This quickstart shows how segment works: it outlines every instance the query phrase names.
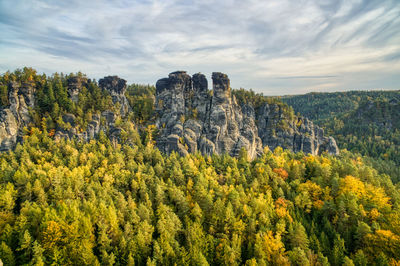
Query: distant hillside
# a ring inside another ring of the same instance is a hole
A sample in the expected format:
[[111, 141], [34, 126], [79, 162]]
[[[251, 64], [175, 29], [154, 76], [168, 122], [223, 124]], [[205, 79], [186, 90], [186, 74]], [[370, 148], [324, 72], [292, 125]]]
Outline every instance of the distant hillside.
[[349, 91], [347, 92], [321, 93], [315, 92], [302, 95], [285, 96], [281, 97], [282, 101], [293, 107], [295, 111], [300, 113], [315, 122], [317, 122], [332, 118], [333, 114], [337, 116], [357, 109], [363, 101], [381, 98], [384, 99], [395, 99], [400, 100], [400, 91]]
[[292, 106], [295, 112], [299, 112], [312, 120], [317, 124], [326, 129], [327, 133], [335, 137], [340, 148], [345, 148], [353, 152], [358, 152], [364, 155], [383, 161], [387, 173], [400, 179], [400, 174], [398, 168], [400, 164], [400, 91], [353, 91], [349, 92], [325, 93], [312, 93], [304, 95], [282, 97], [283, 101]]

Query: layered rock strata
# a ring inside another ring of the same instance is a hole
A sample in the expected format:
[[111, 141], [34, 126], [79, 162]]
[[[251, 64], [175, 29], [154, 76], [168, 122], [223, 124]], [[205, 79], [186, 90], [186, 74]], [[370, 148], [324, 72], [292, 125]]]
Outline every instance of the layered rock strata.
[[210, 155], [214, 153], [221, 154], [225, 153], [236, 157], [242, 148], [246, 149], [250, 158], [254, 158], [262, 152], [263, 146], [268, 146], [272, 149], [278, 146], [296, 151], [302, 151], [306, 153], [319, 154], [325, 151], [331, 154], [338, 154], [339, 150], [333, 138], [324, 136], [324, 131], [305, 118], [288, 117], [280, 105], [266, 103], [255, 110], [253, 106], [247, 105], [240, 106], [231, 92], [229, 77], [222, 73], [216, 72], [212, 73], [213, 89], [208, 91], [208, 83], [206, 77], [201, 74], [196, 74], [191, 77], [184, 70], [171, 73], [167, 78], [159, 79], [156, 85], [156, 110], [158, 117], [156, 124], [159, 131], [157, 143], [160, 150], [167, 153], [177, 151], [181, 154], [199, 151], [204, 154]]
[[[72, 114], [64, 114], [62, 118], [65, 125], [68, 125], [63, 128], [58, 126], [55, 131], [55, 138], [74, 138], [83, 139], [87, 141], [96, 137], [101, 130], [109, 133], [110, 138], [115, 139], [119, 137], [121, 129], [115, 126], [115, 122], [118, 116], [124, 117], [132, 110], [125, 95], [126, 87], [126, 80], [118, 78], [117, 76], [109, 76], [99, 80], [99, 87], [110, 92], [114, 104], [120, 106], [120, 113], [115, 113], [110, 110], [106, 110], [99, 115], [94, 114], [86, 129], [82, 131], [76, 125], [76, 117]], [[23, 133], [23, 128], [29, 125], [32, 120], [30, 109], [35, 107], [35, 84], [32, 82], [21, 83], [15, 82], [10, 82], [8, 86], [8, 93], [9, 106], [0, 110], [0, 151], [11, 150], [22, 137]], [[83, 87], [87, 87], [91, 81], [84, 77], [72, 77], [67, 80], [69, 97], [75, 103], [77, 103], [79, 94]]]
[[[66, 129], [58, 128], [55, 134], [56, 138], [75, 138], [83, 139], [87, 141], [96, 137], [100, 131], [108, 132], [111, 139], [118, 139], [121, 131], [119, 127], [115, 126], [115, 122], [118, 116], [124, 117], [132, 110], [125, 95], [127, 84], [126, 80], [122, 79], [117, 76], [108, 76], [99, 80], [99, 86], [100, 88], [109, 92], [112, 98], [113, 103], [119, 105], [120, 109], [118, 114], [110, 110], [103, 111], [100, 115], [96, 114], [92, 115], [92, 119], [89, 123], [86, 130], [80, 133], [75, 126], [76, 117], [72, 114], [66, 114], [62, 117], [64, 123], [67, 123], [71, 126]], [[84, 78], [75, 77], [68, 80], [68, 88], [71, 99], [74, 101], [74, 97], [78, 96], [82, 86], [87, 86], [88, 80]]]
[[114, 104], [119, 104], [120, 106], [120, 113], [122, 117], [126, 116], [128, 113], [132, 111], [132, 110], [126, 97], [125, 98], [125, 94], [127, 87], [127, 81], [118, 77], [119, 76], [108, 76], [101, 79], [99, 81], [99, 87], [103, 89], [108, 91], [111, 94], [112, 98]]
[[[227, 75], [218, 72], [212, 73], [213, 88], [209, 91], [207, 78], [200, 73], [189, 76], [184, 70], [171, 73], [167, 78], [158, 80], [156, 86], [156, 98], [155, 102], [157, 117], [156, 125], [159, 130], [157, 144], [161, 151], [168, 153], [172, 151], [177, 151], [182, 154], [199, 151], [204, 154], [210, 155], [214, 153], [237, 156], [242, 148], [246, 149], [250, 158], [254, 158], [262, 152], [264, 146], [268, 146], [272, 149], [279, 146], [296, 152], [301, 151], [312, 154], [320, 154], [325, 151], [331, 154], [338, 154], [339, 150], [333, 138], [325, 136], [323, 130], [306, 118], [293, 116], [284, 105], [264, 103], [256, 108], [250, 105], [239, 105], [231, 91], [229, 79]], [[109, 92], [115, 105], [119, 106], [120, 110], [116, 113], [110, 110], [106, 110], [100, 114], [94, 114], [86, 129], [82, 131], [76, 124], [76, 117], [72, 114], [64, 114], [62, 118], [66, 127], [56, 129], [55, 136], [59, 138], [77, 138], [88, 140], [95, 138], [101, 131], [108, 132], [110, 138], [117, 139], [122, 129], [115, 126], [115, 122], [118, 117], [124, 118], [132, 110], [125, 95], [126, 89], [126, 81], [115, 76], [109, 76], [99, 80], [99, 87]], [[33, 121], [29, 110], [35, 106], [35, 86], [33, 82], [22, 83], [10, 82], [8, 90], [9, 106], [0, 110], [0, 151], [12, 149], [22, 136], [23, 128]], [[91, 81], [83, 77], [72, 77], [67, 80], [68, 86], [68, 93], [72, 101], [77, 103], [79, 94], [82, 88], [87, 86]]]
[[31, 117], [29, 111], [29, 109], [34, 107], [35, 103], [35, 97], [34, 99], [35, 89], [34, 84], [30, 82], [26, 82], [21, 84], [16, 82], [10, 82], [8, 86], [8, 94], [9, 106], [6, 108], [0, 110], [0, 151], [11, 150], [22, 135], [22, 131], [24, 126], [28, 125], [31, 121]]

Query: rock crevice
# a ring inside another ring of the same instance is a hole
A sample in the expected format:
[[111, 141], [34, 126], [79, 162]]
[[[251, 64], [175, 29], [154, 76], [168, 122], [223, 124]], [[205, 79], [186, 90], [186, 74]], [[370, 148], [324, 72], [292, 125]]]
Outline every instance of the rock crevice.
[[30, 82], [25, 82], [21, 84], [17, 82], [10, 82], [8, 86], [8, 91], [9, 107], [0, 110], [0, 151], [10, 150], [16, 143], [19, 137], [22, 136], [23, 127], [27, 125], [31, 122], [31, 117], [29, 112], [29, 108], [33, 108], [35, 104], [35, 97], [34, 99], [35, 89], [34, 84]]
[[278, 146], [298, 152], [302, 151], [306, 153], [319, 154], [325, 151], [331, 154], [338, 154], [339, 150], [333, 138], [324, 136], [323, 130], [313, 124], [310, 120], [300, 117], [289, 117], [280, 105], [266, 103], [256, 109], [250, 105], [239, 105], [231, 91], [229, 77], [225, 74], [217, 72], [212, 73], [213, 89], [208, 91], [208, 83], [206, 77], [200, 73], [190, 76], [184, 71], [179, 71], [169, 74], [168, 78], [160, 79], [156, 85], [156, 110], [158, 117], [156, 124], [159, 131], [157, 144], [161, 151], [168, 153], [172, 151], [177, 151], [181, 154], [200, 151], [201, 153], [210, 155], [214, 153], [237, 156], [242, 148], [246, 149], [250, 158], [254, 158], [262, 152], [264, 146], [268, 146], [272, 149]]
[[[101, 114], [93, 114], [91, 119], [88, 124], [87, 128], [82, 130], [76, 126], [76, 118], [74, 114], [67, 113], [62, 116], [63, 123], [69, 126], [63, 128], [58, 125], [55, 131], [55, 138], [74, 138], [83, 139], [87, 141], [96, 137], [102, 131], [109, 133], [110, 138], [114, 139], [119, 137], [121, 130], [115, 123], [117, 116], [124, 117], [132, 110], [125, 95], [126, 89], [126, 80], [118, 78], [117, 76], [110, 76], [99, 80], [99, 87], [109, 92], [112, 97], [113, 103], [120, 106], [120, 112], [115, 113], [110, 110], [103, 111]], [[0, 151], [11, 150], [22, 137], [23, 133], [23, 128], [29, 125], [33, 121], [29, 110], [35, 107], [35, 84], [32, 82], [10, 82], [8, 86], [8, 94], [9, 106], [0, 110]], [[67, 80], [68, 90], [68, 94], [70, 98], [74, 103], [78, 103], [78, 97], [83, 87], [87, 87], [91, 81], [84, 77], [72, 77]]]
[[[207, 78], [202, 74], [198, 73], [191, 76], [184, 71], [177, 71], [172, 73], [166, 78], [158, 80], [156, 84], [156, 98], [155, 107], [157, 116], [156, 125], [159, 131], [157, 145], [162, 152], [169, 153], [176, 150], [181, 154], [199, 152], [209, 155], [214, 153], [238, 156], [242, 148], [246, 149], [251, 159], [262, 153], [264, 145], [273, 149], [279, 146], [296, 152], [300, 151], [313, 154], [320, 154], [325, 151], [331, 154], [338, 154], [339, 150], [333, 137], [324, 136], [323, 130], [315, 125], [308, 119], [292, 115], [283, 104], [272, 104], [266, 102], [258, 106], [254, 106], [247, 104], [239, 104], [232, 93], [229, 77], [225, 74], [217, 72], [212, 73], [212, 89], [209, 91]], [[125, 95], [127, 87], [126, 81], [115, 76], [109, 76], [99, 80], [99, 87], [109, 92], [115, 105], [119, 107], [119, 111], [106, 110], [101, 113], [93, 114], [86, 129], [81, 129], [76, 124], [77, 118], [72, 114], [64, 114], [62, 118], [64, 126], [55, 128], [55, 138], [77, 138], [88, 140], [95, 138], [102, 131], [107, 132], [111, 138], [118, 138], [122, 129], [115, 125], [118, 117], [126, 118], [132, 110]], [[12, 149], [23, 134], [23, 128], [33, 121], [29, 110], [35, 107], [35, 84], [31, 82], [10, 82], [8, 90], [9, 106], [0, 110], [0, 151]], [[88, 85], [91, 81], [84, 77], [72, 77], [67, 80], [69, 97], [74, 103], [78, 103], [80, 90]]]

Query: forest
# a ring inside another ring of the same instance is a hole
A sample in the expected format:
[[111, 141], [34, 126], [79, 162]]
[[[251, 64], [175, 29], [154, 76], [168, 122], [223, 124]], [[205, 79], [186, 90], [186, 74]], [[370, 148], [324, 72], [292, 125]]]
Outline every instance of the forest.
[[295, 154], [278, 148], [274, 151], [265, 150], [263, 156], [249, 162], [245, 151], [237, 158], [215, 155], [208, 158], [196, 153], [183, 158], [174, 153], [168, 156], [162, 155], [151, 142], [143, 143], [137, 137], [135, 145], [114, 145], [103, 135], [87, 143], [52, 139], [45, 128], [33, 128], [13, 152], [2, 153], [0, 157], [0, 204], [1, 208], [0, 239], [0, 257], [6, 265], [34, 264], [89, 265], [99, 264], [106, 265], [162, 264], [193, 265], [222, 264], [271, 265], [368, 265], [372, 263], [383, 265], [400, 263], [400, 230], [399, 189], [395, 187], [387, 175], [380, 175], [361, 158], [345, 151], [338, 157]]
[[[24, 130], [23, 140], [12, 150], [0, 153], [0, 260], [6, 265], [400, 265], [400, 189], [395, 178], [380, 168], [386, 167], [376, 157], [363, 155], [362, 151], [342, 150], [339, 156], [324, 154], [317, 156], [285, 150], [279, 147], [274, 150], [265, 147], [262, 155], [251, 161], [243, 148], [237, 158], [222, 154], [207, 156], [197, 153], [181, 156], [177, 153], [163, 154], [156, 148], [155, 141], [153, 97], [155, 90], [154, 86], [133, 84], [128, 86], [126, 96], [133, 110], [124, 120], [116, 121], [122, 130], [119, 142], [111, 140], [103, 130], [96, 139], [85, 141], [77, 139], [54, 138], [54, 131], [64, 123], [61, 115], [72, 112], [77, 118], [77, 127], [85, 128], [90, 119], [89, 115], [111, 109], [117, 111], [118, 107], [113, 105], [110, 93], [100, 89], [95, 80], [83, 87], [76, 104], [68, 98], [66, 81], [71, 77], [85, 77], [83, 73], [69, 74], [39, 75], [31, 68], [0, 75], [0, 90], [1, 108], [8, 106], [8, 81], [31, 82], [36, 85], [37, 103], [31, 113], [34, 120]], [[251, 91], [237, 90], [233, 92], [240, 103], [252, 102], [254, 106], [265, 101], [275, 102], [287, 107], [287, 112], [294, 115], [297, 106], [289, 107], [279, 99], [262, 96]], [[393, 114], [393, 102], [387, 101], [387, 111]], [[370, 115], [359, 115], [363, 119], [372, 119]], [[361, 104], [351, 110], [363, 108]], [[354, 129], [354, 135], [362, 133]], [[399, 127], [393, 122], [393, 128]]]
[[330, 93], [311, 93], [303, 95], [282, 97], [280, 99], [288, 104], [293, 108], [295, 112], [299, 112], [313, 120], [317, 124], [325, 129], [328, 134], [334, 136], [341, 149], [345, 149], [369, 157], [369, 160], [382, 172], [391, 176], [395, 182], [400, 182], [400, 91], [385, 91], [357, 91]]

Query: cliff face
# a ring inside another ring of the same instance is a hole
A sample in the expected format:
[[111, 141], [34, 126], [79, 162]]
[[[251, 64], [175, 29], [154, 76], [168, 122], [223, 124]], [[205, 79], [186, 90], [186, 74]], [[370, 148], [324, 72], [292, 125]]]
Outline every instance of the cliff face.
[[22, 136], [22, 130], [24, 126], [28, 125], [31, 121], [31, 117], [29, 113], [29, 108], [33, 108], [35, 103], [34, 95], [35, 91], [34, 84], [28, 82], [20, 84], [16, 82], [10, 82], [8, 90], [9, 91], [8, 98], [10, 103], [9, 107], [4, 109], [0, 110], [0, 151], [8, 150], [12, 148], [17, 141], [18, 137]]
[[71, 100], [75, 103], [77, 103], [79, 94], [83, 87], [87, 87], [89, 82], [91, 82], [85, 77], [81, 77], [75, 76], [73, 77], [72, 77], [67, 80], [68, 86], [68, 94]]
[[205, 154], [220, 153], [227, 153], [233, 156], [237, 156], [242, 147], [247, 149], [249, 157], [254, 158], [262, 151], [262, 147], [267, 145], [272, 149], [278, 146], [296, 151], [302, 151], [313, 154], [319, 154], [325, 151], [331, 154], [338, 154], [339, 150], [333, 138], [324, 136], [323, 130], [307, 119], [288, 116], [281, 106], [266, 103], [254, 110], [253, 106], [247, 105], [240, 106], [231, 92], [229, 78], [223, 73], [212, 73], [213, 90], [209, 92], [207, 80], [203, 74], [196, 74], [191, 77], [183, 71], [170, 73], [168, 78], [160, 79], [156, 85], [156, 110], [158, 114], [157, 126], [160, 134], [157, 142], [161, 151], [169, 153], [174, 150], [182, 154], [199, 151]]
[[333, 137], [324, 136], [324, 132], [322, 128], [314, 125], [313, 122], [303, 117], [291, 117], [282, 106], [275, 104], [265, 104], [257, 110], [256, 118], [258, 122], [258, 133], [264, 146], [266, 145], [273, 149], [279, 146], [285, 149], [289, 149], [297, 152], [302, 151], [307, 154], [309, 153], [315, 155], [326, 151], [330, 154], [339, 154], [339, 150]]
[[[109, 92], [112, 97], [113, 103], [120, 106], [120, 112], [115, 113], [110, 110], [103, 111], [101, 114], [93, 114], [91, 120], [88, 124], [87, 128], [83, 131], [76, 127], [76, 119], [75, 115], [67, 113], [62, 116], [63, 123], [70, 125], [65, 128], [57, 127], [55, 131], [55, 138], [75, 138], [82, 139], [87, 141], [96, 137], [100, 131], [108, 132], [111, 138], [118, 138], [121, 130], [115, 126], [115, 122], [118, 116], [124, 117], [131, 109], [125, 96], [126, 86], [126, 80], [121, 79], [116, 76], [110, 76], [99, 80], [99, 87]], [[24, 127], [28, 126], [32, 119], [29, 109], [35, 107], [35, 83], [26, 83], [10, 82], [8, 90], [9, 91], [8, 98], [10, 103], [8, 107], [0, 110], [0, 151], [11, 150], [22, 136]], [[70, 98], [74, 103], [78, 103], [78, 96], [83, 87], [87, 87], [91, 81], [83, 77], [73, 77], [67, 80], [68, 86], [68, 93]]]
[[99, 87], [103, 89], [104, 90], [106, 90], [111, 94], [112, 98], [114, 104], [118, 104], [120, 107], [120, 113], [122, 117], [126, 116], [131, 110], [131, 108], [129, 105], [127, 98], [125, 96], [126, 88], [127, 90], [126, 80], [122, 79], [117, 76], [108, 76], [101, 79], [99, 81]]
[[[122, 79], [117, 76], [108, 76], [99, 80], [99, 87], [104, 90], [108, 91], [112, 97], [113, 103], [120, 106], [118, 114], [110, 110], [103, 111], [100, 115], [96, 114], [92, 114], [92, 120], [89, 122], [86, 130], [82, 132], [78, 131], [75, 126], [76, 117], [72, 114], [65, 114], [62, 118], [64, 123], [68, 123], [72, 126], [67, 129], [57, 128], [55, 135], [56, 138], [72, 138], [76, 137], [87, 141], [96, 137], [100, 131], [108, 132], [111, 139], [118, 139], [121, 129], [115, 126], [115, 122], [118, 116], [125, 117], [131, 110], [127, 98], [125, 97], [126, 87], [126, 80]], [[74, 101], [78, 96], [82, 86], [87, 86], [88, 82], [85, 78], [73, 78], [68, 81], [68, 91], [70, 98]], [[104, 123], [100, 123], [103, 119]]]
[[[324, 136], [323, 130], [307, 119], [293, 116], [284, 105], [272, 104], [265, 103], [256, 107], [246, 104], [238, 104], [235, 97], [232, 93], [228, 76], [222, 73], [216, 72], [212, 74], [212, 90], [208, 90], [208, 82], [205, 76], [201, 74], [190, 76], [184, 71], [172, 72], [167, 78], [158, 80], [156, 86], [156, 108], [157, 118], [156, 125], [159, 130], [157, 144], [161, 151], [168, 153], [174, 150], [182, 154], [190, 152], [199, 152], [210, 155], [214, 153], [237, 156], [242, 148], [246, 149], [250, 158], [254, 158], [262, 152], [264, 146], [268, 146], [272, 149], [278, 146], [296, 151], [302, 151], [313, 154], [319, 154], [326, 151], [332, 154], [338, 154], [338, 148], [333, 138]], [[110, 94], [117, 111], [107, 110], [97, 114], [93, 114], [85, 129], [78, 126], [77, 117], [70, 113], [65, 113], [62, 117], [62, 123], [56, 127], [54, 134], [56, 138], [79, 138], [87, 141], [96, 137], [100, 131], [107, 132], [110, 138], [115, 139], [119, 138], [121, 130], [115, 123], [118, 117], [125, 118], [132, 110], [125, 95], [126, 89], [126, 81], [115, 76], [109, 76], [99, 80], [99, 87]], [[9, 107], [0, 110], [0, 150], [11, 150], [22, 136], [23, 128], [33, 121], [29, 109], [35, 107], [35, 83], [10, 82], [8, 92]], [[81, 89], [89, 86], [92, 81], [84, 77], [72, 77], [67, 80], [69, 98], [77, 105]]]
[[236, 156], [243, 146], [249, 151], [252, 158], [262, 151], [261, 141], [257, 134], [257, 129], [254, 123], [254, 119], [243, 113], [241, 109], [234, 100], [231, 95], [228, 76], [221, 73], [213, 73], [214, 95], [210, 94], [205, 76], [201, 74], [196, 74], [192, 77], [181, 71], [172, 73], [166, 78], [159, 80], [156, 85], [156, 110], [158, 114], [157, 126], [160, 131], [160, 136], [157, 141], [158, 147], [164, 152], [178, 151], [182, 154], [199, 151], [205, 154], [220, 153], [227, 153]]

